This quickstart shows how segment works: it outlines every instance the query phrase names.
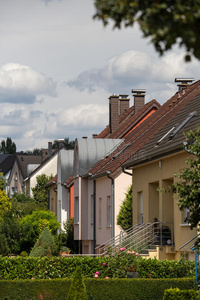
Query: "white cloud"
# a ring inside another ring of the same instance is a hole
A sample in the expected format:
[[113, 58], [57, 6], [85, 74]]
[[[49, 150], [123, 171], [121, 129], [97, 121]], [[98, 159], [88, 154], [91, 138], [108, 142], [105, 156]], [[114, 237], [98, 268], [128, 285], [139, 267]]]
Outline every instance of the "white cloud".
[[10, 103], [22, 103], [26, 104], [35, 103], [37, 95], [49, 95], [56, 96], [56, 83], [50, 78], [45, 77], [44, 75], [38, 72], [30, 67], [25, 65], [21, 65], [17, 63], [8, 63], [0, 66], [0, 101], [1, 103], [5, 102]]
[[81, 91], [87, 90], [92, 93], [102, 87], [110, 93], [114, 92], [117, 94], [124, 93], [129, 94], [133, 88], [139, 88], [146, 89], [148, 99], [157, 98], [162, 103], [176, 91], [176, 84], [173, 84], [175, 77], [197, 77], [200, 63], [195, 59], [190, 63], [184, 63], [184, 53], [170, 53], [158, 59], [147, 54], [148, 53], [131, 50], [109, 59], [104, 68], [89, 70], [81, 73], [75, 78], [65, 83], [69, 86], [73, 87]]

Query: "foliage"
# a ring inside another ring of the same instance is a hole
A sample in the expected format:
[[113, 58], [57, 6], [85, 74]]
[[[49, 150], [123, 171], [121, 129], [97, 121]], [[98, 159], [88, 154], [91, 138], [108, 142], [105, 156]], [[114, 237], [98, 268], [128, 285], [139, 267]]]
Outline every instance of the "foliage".
[[126, 230], [133, 226], [133, 213], [132, 196], [132, 184], [127, 190], [126, 196], [125, 200], [121, 204], [119, 213], [117, 217], [117, 225], [119, 225], [123, 228], [122, 229]]
[[114, 21], [114, 28], [121, 28], [122, 23], [127, 27], [133, 26], [137, 22], [142, 32], [144, 37], [149, 37], [157, 52], [161, 55], [171, 48], [176, 43], [181, 47], [185, 48], [187, 54], [185, 58], [189, 60], [192, 53], [197, 59], [200, 59], [200, 39], [198, 30], [200, 25], [200, 0], [192, 1], [193, 0], [184, 1], [162, 0], [158, 1], [140, 0], [95, 0], [94, 3], [96, 8], [96, 12], [93, 18], [97, 18], [103, 21], [104, 25], [108, 24], [110, 20]]
[[55, 250], [55, 242], [53, 236], [47, 227], [45, 227], [39, 237], [33, 248], [30, 253], [30, 256], [33, 257], [51, 256], [52, 256]]
[[[164, 291], [170, 287], [182, 289], [195, 289], [195, 279], [160, 279], [156, 280], [146, 279], [137, 279], [133, 280], [127, 279], [114, 279], [110, 280], [104, 279], [99, 280], [93, 279], [84, 279], [87, 292], [88, 300], [107, 300], [114, 299], [118, 300], [125, 299], [139, 300], [137, 299], [148, 300], [159, 300], [163, 299]], [[66, 279], [39, 280], [35, 279], [29, 280], [0, 280], [0, 300], [14, 300], [35, 300], [39, 299], [48, 300], [65, 300], [69, 291], [72, 279]]]
[[64, 246], [70, 249], [71, 253], [71, 254], [76, 253], [78, 253], [78, 241], [76, 240], [74, 240], [74, 218], [70, 217], [64, 224], [64, 230], [60, 230], [60, 234], [55, 237], [58, 249], [61, 250]]
[[183, 300], [198, 300], [199, 298], [198, 292], [194, 290], [181, 290], [178, 288], [172, 288], [165, 290], [163, 300], [176, 300], [178, 299]]
[[21, 250], [27, 251], [28, 253], [35, 243], [37, 239], [45, 227], [46, 227], [50, 230], [53, 235], [55, 235], [60, 226], [60, 224], [57, 220], [57, 219], [53, 212], [47, 211], [37, 210], [39, 211], [33, 211], [32, 215], [27, 215], [20, 220], [21, 234]]
[[43, 208], [48, 208], [48, 191], [45, 187], [46, 184], [52, 179], [52, 175], [50, 176], [45, 175], [47, 174], [44, 174], [37, 176], [36, 179], [37, 182], [35, 187], [33, 189], [32, 187], [33, 196], [34, 200], [38, 203], [43, 205], [45, 207]]
[[3, 176], [3, 174], [4, 173], [0, 172], [0, 190], [3, 190], [4, 188], [4, 184], [5, 180]]
[[5, 192], [5, 191], [0, 189], [0, 220], [2, 219], [6, 212], [10, 209], [11, 205], [11, 203]]
[[87, 294], [86, 287], [83, 280], [82, 271], [80, 265], [75, 271], [73, 280], [71, 284], [69, 292], [67, 296], [67, 300], [87, 300]]
[[191, 229], [197, 226], [200, 220], [200, 126], [194, 131], [190, 131], [185, 134], [187, 151], [190, 153], [196, 155], [192, 155], [185, 161], [188, 166], [179, 171], [180, 172], [174, 175], [178, 178], [182, 181], [173, 184], [172, 191], [178, 194], [178, 204], [181, 211], [185, 210], [185, 208], [190, 208], [190, 215], [187, 221], [191, 224]]
[[10, 137], [7, 137], [6, 141], [4, 140], [1, 141], [0, 148], [0, 153], [5, 154], [15, 154], [16, 152], [16, 145], [12, 140]]
[[[107, 256], [103, 257], [90, 257], [86, 256], [82, 257], [47, 257], [47, 256], [39, 258], [31, 257], [23, 257], [19, 256], [14, 259], [0, 256], [0, 281], [4, 279], [8, 280], [21, 279], [30, 279], [33, 277], [37, 279], [71, 278], [72, 278], [75, 271], [78, 266], [81, 266], [84, 278], [94, 278], [98, 271], [98, 278], [103, 279], [107, 277], [112, 278], [126, 278], [126, 272], [117, 257], [111, 257]], [[139, 278], [154, 279], [159, 279], [182, 278], [186, 277], [195, 278], [195, 268], [194, 261], [182, 261], [184, 260], [172, 261], [167, 260], [161, 261], [154, 259], [144, 259], [140, 258], [138, 272]]]
[[[66, 149], [74, 149], [74, 147], [75, 141], [71, 140], [71, 142], [68, 137], [66, 138], [61, 142]], [[55, 149], [59, 149], [59, 147], [60, 141], [58, 140], [54, 140], [53, 143], [52, 148]]]

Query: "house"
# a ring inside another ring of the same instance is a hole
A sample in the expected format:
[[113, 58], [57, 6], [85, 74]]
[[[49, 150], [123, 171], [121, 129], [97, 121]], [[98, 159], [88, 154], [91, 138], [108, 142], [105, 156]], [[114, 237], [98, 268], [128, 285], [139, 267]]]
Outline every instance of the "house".
[[[173, 175], [186, 166], [186, 160], [190, 154], [185, 151], [183, 144], [185, 140], [184, 133], [190, 130], [194, 130], [200, 123], [200, 81], [193, 83], [191, 79], [175, 79], [179, 84], [179, 91], [160, 108], [154, 115], [154, 120], [149, 124], [149, 128], [138, 141], [139, 147], [136, 148], [132, 156], [122, 167], [132, 171], [133, 189], [133, 225], [140, 224], [144, 228], [146, 223], [154, 225], [147, 225], [151, 228], [158, 226], [158, 222], [154, 223], [155, 217], [159, 222], [159, 231], [162, 235], [162, 241], [157, 234], [156, 248], [150, 255], [159, 259], [178, 259], [184, 254], [188, 260], [195, 257], [190, 248], [186, 247], [181, 247], [191, 239], [195, 237], [197, 233], [197, 228], [191, 230], [189, 224], [184, 221], [186, 216], [189, 212], [188, 207], [182, 213], [177, 206], [177, 198], [171, 193], [162, 191], [167, 189], [178, 179]], [[165, 239], [166, 231], [162, 231], [168, 227], [168, 232], [167, 239]], [[142, 228], [139, 234], [142, 235]]]
[[33, 196], [32, 189], [37, 183], [37, 176], [44, 174], [48, 176], [55, 176], [57, 173], [57, 163], [58, 151], [56, 151], [52, 152], [52, 144], [50, 141], [48, 147], [48, 157], [41, 162], [41, 164], [31, 164], [33, 163], [28, 164], [27, 169], [27, 175], [25, 179], [24, 178], [25, 190], [25, 194], [31, 197]]
[[24, 179], [26, 178], [27, 174], [27, 166], [30, 164], [38, 165], [41, 164], [41, 156], [37, 155], [31, 155], [16, 153], [18, 154], [0, 154], [0, 172], [2, 172], [4, 176], [6, 184], [6, 194], [10, 197], [11, 197], [16, 193], [24, 193], [25, 190], [24, 185]]
[[[148, 120], [156, 111], [160, 106], [155, 99], [144, 105], [145, 99], [145, 91], [141, 90], [134, 93], [134, 106], [129, 108], [129, 100], [126, 94], [121, 96], [113, 95], [109, 98], [109, 125], [98, 135], [93, 136], [93, 139], [77, 139], [75, 143], [74, 164], [74, 239], [80, 241], [80, 246], [79, 251], [83, 253], [96, 253], [96, 246], [100, 245], [120, 233], [120, 227], [116, 224], [116, 220], [121, 202], [124, 198], [126, 190], [132, 181], [131, 177], [121, 170], [121, 164], [130, 158], [130, 152], [124, 156], [125, 151], [130, 145], [132, 135], [136, 128], [142, 127], [143, 122]], [[110, 143], [110, 147], [106, 148]], [[123, 157], [122, 161], [119, 157]]]

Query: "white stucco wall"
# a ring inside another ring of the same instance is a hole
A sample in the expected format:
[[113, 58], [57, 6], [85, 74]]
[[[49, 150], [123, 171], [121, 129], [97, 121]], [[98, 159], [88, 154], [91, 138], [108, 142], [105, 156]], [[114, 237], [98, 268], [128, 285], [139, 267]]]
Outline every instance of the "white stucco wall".
[[35, 186], [37, 182], [36, 180], [37, 176], [44, 174], [48, 175], [46, 176], [51, 176], [51, 175], [55, 176], [57, 173], [57, 154], [56, 154], [45, 163], [41, 166], [39, 168], [34, 174], [30, 176], [30, 194], [31, 198], [33, 196], [32, 192], [32, 188], [35, 187]]

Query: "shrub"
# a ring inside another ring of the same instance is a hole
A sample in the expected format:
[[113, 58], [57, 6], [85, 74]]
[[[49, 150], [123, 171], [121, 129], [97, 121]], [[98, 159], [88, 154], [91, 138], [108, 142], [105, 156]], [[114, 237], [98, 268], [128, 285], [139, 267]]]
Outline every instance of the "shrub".
[[44, 229], [38, 239], [36, 243], [30, 253], [30, 256], [34, 257], [51, 256], [53, 253], [55, 246], [54, 239], [51, 233], [48, 228], [44, 228]]
[[76, 269], [73, 280], [71, 284], [69, 292], [67, 296], [67, 300], [87, 300], [87, 296], [86, 287], [83, 280], [82, 271], [80, 266]]
[[176, 299], [183, 300], [195, 300], [199, 299], [198, 292], [194, 290], [181, 290], [178, 288], [172, 288], [165, 290], [163, 300], [178, 300]]

